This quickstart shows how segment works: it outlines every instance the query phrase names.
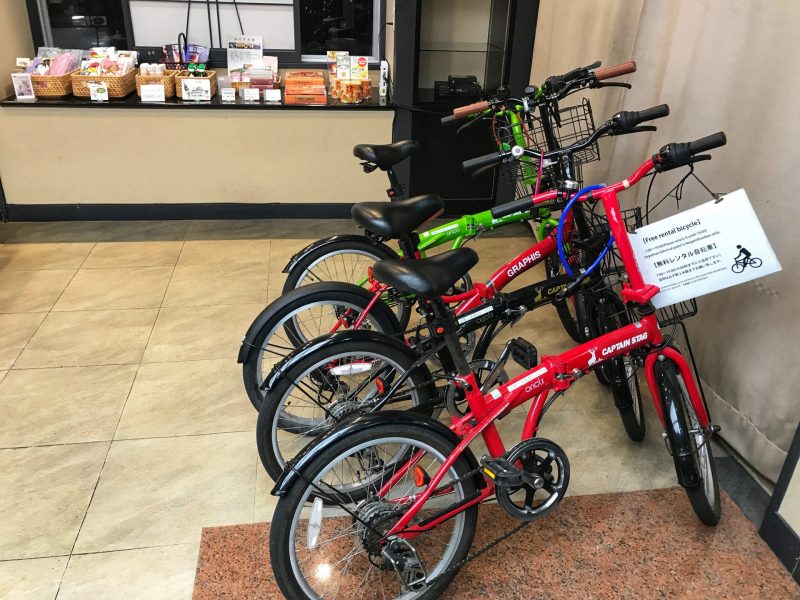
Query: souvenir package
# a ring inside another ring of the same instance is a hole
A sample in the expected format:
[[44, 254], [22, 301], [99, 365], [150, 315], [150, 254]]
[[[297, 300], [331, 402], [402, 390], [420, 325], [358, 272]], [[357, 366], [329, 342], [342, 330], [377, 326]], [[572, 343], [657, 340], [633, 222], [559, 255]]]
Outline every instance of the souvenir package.
[[350, 79], [355, 80], [365, 80], [369, 79], [368, 60], [366, 56], [355, 56], [351, 57], [350, 74]]
[[115, 76], [123, 76], [133, 71], [138, 61], [138, 53], [135, 51], [119, 51], [118, 53], [114, 47], [98, 47], [89, 49], [89, 58], [82, 61], [80, 75]]
[[[58, 76], [66, 74], [80, 67], [82, 50], [64, 50], [51, 48], [47, 48], [46, 56], [38, 56], [28, 63], [24, 71], [34, 76]], [[51, 50], [57, 50], [57, 52], [48, 52]], [[42, 48], [39, 49], [41, 54]]]
[[327, 96], [323, 71], [291, 71], [285, 74], [285, 104], [300, 104], [323, 105], [327, 104]]

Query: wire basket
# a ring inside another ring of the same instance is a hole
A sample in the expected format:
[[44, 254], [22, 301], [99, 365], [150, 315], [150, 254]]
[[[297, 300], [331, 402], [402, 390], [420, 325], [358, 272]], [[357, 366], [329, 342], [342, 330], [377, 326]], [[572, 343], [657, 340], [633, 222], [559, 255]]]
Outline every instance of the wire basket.
[[[603, 279], [600, 288], [613, 289], [618, 295], [626, 278], [625, 269], [615, 245], [609, 251], [603, 259], [602, 269]], [[688, 318], [694, 316], [698, 313], [698, 308], [695, 298], [655, 310], [661, 328], [671, 327]], [[628, 233], [633, 233], [644, 224], [645, 217], [640, 206], [630, 209], [620, 211]], [[593, 212], [591, 216], [592, 229], [603, 232], [603, 243], [607, 242], [610, 232], [607, 217]], [[636, 315], [631, 314], [631, 318], [635, 321]]]
[[[579, 105], [558, 109], [560, 125], [552, 115], [550, 119], [555, 140], [558, 146], [563, 148], [584, 140], [594, 133], [595, 127], [589, 100], [584, 98]], [[505, 121], [496, 121], [494, 129], [495, 141], [500, 148], [509, 149], [517, 144], [521, 136], [525, 141], [525, 148], [537, 153], [547, 152], [550, 148], [545, 135], [545, 130], [541, 117], [531, 114], [525, 114], [521, 123], [513, 125]], [[516, 196], [520, 197], [534, 193], [535, 189], [539, 164], [537, 159], [528, 157], [504, 164], [502, 175], [504, 179], [515, 186]], [[599, 146], [595, 143], [573, 154], [574, 171], [571, 178], [582, 184], [582, 165], [600, 159]], [[542, 180], [540, 189], [552, 188], [560, 176], [560, 167], [554, 164], [545, 164], [542, 170]]]

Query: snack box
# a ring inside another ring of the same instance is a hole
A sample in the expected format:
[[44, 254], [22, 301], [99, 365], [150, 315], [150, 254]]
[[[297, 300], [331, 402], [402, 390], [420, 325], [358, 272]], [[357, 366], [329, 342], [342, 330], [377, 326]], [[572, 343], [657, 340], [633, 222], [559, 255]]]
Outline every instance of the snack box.
[[327, 95], [290, 95], [286, 94], [284, 98], [284, 103], [287, 105], [327, 105]]
[[325, 80], [322, 72], [314, 71], [290, 71], [285, 74], [284, 79], [286, 86], [304, 86], [325, 85]]
[[301, 85], [291, 84], [287, 82], [285, 89], [285, 95], [319, 95], [326, 96], [326, 87], [324, 84], [310, 85]]

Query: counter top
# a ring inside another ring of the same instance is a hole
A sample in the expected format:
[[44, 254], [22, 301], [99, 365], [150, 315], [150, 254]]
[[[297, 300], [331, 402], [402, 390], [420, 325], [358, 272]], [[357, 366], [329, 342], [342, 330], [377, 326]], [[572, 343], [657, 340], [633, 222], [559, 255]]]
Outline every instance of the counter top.
[[170, 98], [163, 102], [142, 102], [135, 93], [121, 99], [113, 99], [103, 102], [92, 101], [88, 98], [71, 96], [60, 98], [38, 98], [34, 100], [17, 100], [13, 95], [1, 101], [0, 106], [7, 107], [39, 107], [82, 108], [166, 109], [181, 109], [185, 108], [198, 109], [245, 110], [325, 110], [329, 109], [342, 110], [394, 110], [394, 104], [389, 97], [379, 98], [377, 89], [374, 89], [372, 100], [361, 104], [344, 104], [337, 100], [329, 97], [326, 105], [287, 105], [283, 103], [247, 102], [237, 98], [235, 103], [222, 102], [219, 92], [208, 102], [186, 101], [176, 97]]

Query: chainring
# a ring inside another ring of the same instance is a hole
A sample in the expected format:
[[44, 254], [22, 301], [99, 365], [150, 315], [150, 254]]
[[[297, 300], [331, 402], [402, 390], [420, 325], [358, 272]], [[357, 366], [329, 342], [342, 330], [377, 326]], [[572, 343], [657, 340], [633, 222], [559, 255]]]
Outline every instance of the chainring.
[[508, 461], [515, 464], [519, 462], [523, 470], [532, 477], [527, 479], [536, 480], [535, 484], [523, 482], [521, 486], [516, 487], [497, 485], [495, 491], [498, 503], [505, 512], [518, 521], [531, 521], [542, 517], [554, 509], [564, 497], [569, 483], [569, 461], [563, 449], [552, 441], [542, 438], [533, 438], [520, 442], [504, 455]]

